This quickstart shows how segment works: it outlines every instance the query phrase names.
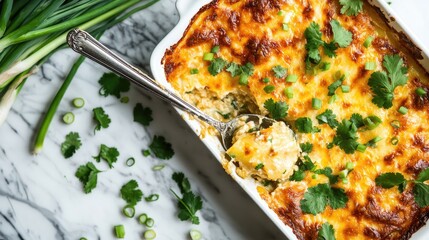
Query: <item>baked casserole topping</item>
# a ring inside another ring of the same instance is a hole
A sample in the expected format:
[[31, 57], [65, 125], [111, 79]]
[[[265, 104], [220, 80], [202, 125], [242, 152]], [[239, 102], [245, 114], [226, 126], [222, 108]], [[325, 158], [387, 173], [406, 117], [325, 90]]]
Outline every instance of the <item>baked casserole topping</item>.
[[[213, 0], [195, 15], [181, 40], [167, 51], [163, 60], [167, 79], [182, 97], [218, 120], [226, 121], [242, 113], [253, 113], [266, 115], [279, 121], [270, 128], [253, 130], [249, 126], [236, 136], [235, 143], [227, 152], [232, 162], [237, 165], [237, 173], [242, 177], [253, 177], [262, 183], [257, 187], [260, 195], [285, 224], [291, 227], [298, 239], [332, 238], [341, 239], [407, 239], [425, 223], [429, 215], [429, 185], [425, 184], [429, 177], [429, 94], [428, 75], [415, 60], [419, 57], [401, 35], [394, 34], [377, 11], [367, 3], [360, 0]], [[296, 134], [300, 149], [289, 141], [292, 136], [282, 121], [288, 122]], [[300, 159], [288, 159], [288, 153], [301, 150]]]

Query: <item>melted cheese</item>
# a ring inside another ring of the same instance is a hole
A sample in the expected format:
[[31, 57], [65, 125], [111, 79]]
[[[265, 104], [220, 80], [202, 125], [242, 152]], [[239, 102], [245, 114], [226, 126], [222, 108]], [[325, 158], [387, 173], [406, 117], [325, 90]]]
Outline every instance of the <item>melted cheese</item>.
[[[349, 200], [345, 208], [332, 210], [329, 206], [323, 213], [315, 215], [302, 213], [299, 203], [308, 187], [327, 182], [326, 178], [320, 175], [314, 180], [309, 173], [302, 182], [282, 181], [275, 190], [258, 187], [261, 196], [286, 224], [291, 226], [298, 239], [316, 238], [318, 230], [325, 221], [334, 226], [336, 239], [366, 239], [373, 238], [406, 239], [425, 223], [428, 216], [428, 208], [419, 208], [414, 201], [410, 186], [401, 195], [396, 188], [384, 189], [376, 186], [374, 179], [383, 172], [400, 172], [408, 179], [414, 179], [419, 172], [429, 166], [429, 96], [418, 97], [414, 91], [418, 86], [428, 90], [428, 76], [390, 31], [378, 13], [365, 3], [364, 12], [355, 17], [339, 14], [341, 7], [336, 0], [328, 1], [306, 0], [217, 0], [202, 8], [194, 18], [182, 39], [165, 54], [164, 61], [168, 81], [186, 99], [222, 121], [216, 109], [229, 109], [233, 116], [244, 109], [256, 113], [268, 114], [263, 105], [267, 99], [272, 98], [277, 101], [285, 101], [290, 107], [285, 121], [292, 123], [299, 117], [309, 117], [321, 131], [313, 134], [298, 134], [299, 143], [312, 142], [313, 150], [309, 155], [319, 168], [331, 167], [335, 174], [344, 169], [347, 162], [353, 162], [356, 167], [348, 176], [349, 184], [339, 182], [335, 186], [345, 189]], [[327, 125], [317, 125], [316, 116], [330, 108], [340, 121], [349, 118], [354, 112], [365, 116], [376, 115], [383, 121], [375, 130], [358, 132], [359, 142], [364, 143], [377, 136], [384, 138], [373, 148], [369, 147], [364, 153], [347, 154], [336, 146], [328, 150], [327, 144], [331, 142], [336, 132]], [[317, 70], [315, 75], [306, 74], [304, 61], [306, 56], [304, 31], [313, 21], [320, 24], [324, 42], [332, 41], [332, 32], [329, 25], [331, 19], [337, 19], [342, 26], [353, 34], [353, 40], [349, 47], [337, 49], [335, 59], [323, 55], [322, 62], [329, 62], [331, 66], [328, 71]], [[365, 62], [375, 62], [377, 71], [383, 70], [382, 61], [386, 54], [400, 54], [404, 59], [408, 68], [408, 84], [395, 88], [393, 107], [386, 109], [380, 108], [371, 102], [372, 93], [367, 81], [373, 71], [365, 70]], [[220, 45], [219, 56], [230, 62], [242, 64], [250, 62], [255, 66], [255, 73], [249, 77], [249, 85], [239, 85], [237, 78], [224, 71], [213, 77], [208, 71], [209, 62], [202, 60], [202, 55], [216, 45]], [[258, 141], [255, 136], [247, 136], [229, 151], [242, 158], [245, 166], [250, 169], [261, 160], [260, 154], [266, 154], [268, 148], [255, 145]], [[333, 76], [338, 71], [348, 74], [343, 84], [350, 86], [350, 93], [342, 93], [339, 88], [336, 92], [338, 99], [330, 104], [327, 87], [334, 81]], [[275, 78], [271, 69], [278, 64], [288, 69], [288, 73], [298, 75], [297, 83], [289, 83], [282, 79]], [[263, 171], [274, 180], [278, 178], [278, 164], [267, 164]], [[266, 84], [261, 80], [267, 76], [275, 89], [273, 93], [266, 93], [263, 89]], [[312, 109], [311, 99], [315, 97], [321, 99], [323, 104], [320, 110]], [[209, 93], [210, 99], [202, 99], [188, 92], [203, 91]], [[231, 108], [232, 100], [224, 101], [227, 97], [246, 96], [234, 99], [239, 102], [240, 109]], [[371, 47], [365, 48], [363, 43], [368, 36], [375, 37]], [[283, 91], [288, 87], [293, 88], [294, 97], [289, 100]], [[405, 116], [396, 111], [401, 105], [410, 109]], [[397, 119], [402, 126], [398, 129], [393, 128], [390, 123]], [[399, 145], [392, 145], [389, 140], [395, 136], [399, 139]], [[188, 74], [191, 68], [199, 69], [199, 74]], [[288, 22], [289, 30], [282, 30], [282, 22]], [[244, 149], [253, 148], [251, 155], [245, 156]], [[286, 14], [278, 16], [279, 10], [283, 10]]]

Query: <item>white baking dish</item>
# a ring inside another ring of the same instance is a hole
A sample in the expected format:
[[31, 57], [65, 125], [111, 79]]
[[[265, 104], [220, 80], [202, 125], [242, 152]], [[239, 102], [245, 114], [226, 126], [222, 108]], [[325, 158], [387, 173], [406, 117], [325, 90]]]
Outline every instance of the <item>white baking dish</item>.
[[[162, 85], [170, 90], [174, 91], [166, 79], [164, 67], [161, 63], [163, 57], [166, 50], [179, 41], [182, 37], [192, 17], [197, 13], [200, 8], [212, 0], [177, 0], [176, 6], [179, 13], [180, 19], [178, 23], [175, 27], [156, 47], [152, 54], [150, 63], [152, 72], [156, 80]], [[422, 55], [422, 59], [419, 60], [420, 64], [429, 72], [429, 49], [425, 48], [421, 43], [409, 30], [395, 14], [391, 10], [385, 0], [367, 0], [370, 4], [381, 10], [385, 16], [390, 26], [398, 32], [406, 35], [417, 48], [417, 51]], [[256, 185], [253, 179], [242, 179], [233, 172], [231, 175], [236, 182], [241, 186], [258, 205], [289, 239], [297, 239], [293, 233], [291, 228], [284, 224], [273, 211], [269, 208], [267, 204], [259, 195], [256, 190]], [[201, 140], [214, 155], [219, 162], [224, 151], [218, 138], [214, 136], [207, 136]], [[200, 135], [202, 128], [200, 122], [194, 119], [186, 113], [176, 108], [179, 113], [196, 134]], [[429, 227], [426, 225], [413, 235], [412, 240], [421, 240], [429, 238]]]

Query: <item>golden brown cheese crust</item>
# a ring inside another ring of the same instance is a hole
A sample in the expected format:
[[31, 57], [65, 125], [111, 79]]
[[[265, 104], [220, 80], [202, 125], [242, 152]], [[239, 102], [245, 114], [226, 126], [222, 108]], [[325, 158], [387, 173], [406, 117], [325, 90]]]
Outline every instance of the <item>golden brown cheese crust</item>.
[[[301, 182], [285, 182], [272, 192], [262, 187], [258, 188], [261, 196], [286, 224], [290, 226], [299, 239], [315, 239], [321, 224], [328, 222], [334, 226], [336, 239], [407, 239], [425, 223], [429, 215], [428, 208], [419, 208], [414, 201], [410, 185], [401, 195], [396, 188], [384, 189], [376, 186], [374, 180], [379, 174], [387, 172], [402, 172], [407, 179], [414, 179], [421, 170], [429, 167], [429, 95], [417, 96], [414, 91], [419, 86], [429, 92], [427, 73], [423, 71], [410, 54], [390, 31], [378, 13], [365, 3], [364, 12], [355, 17], [339, 14], [340, 7], [337, 0], [215, 0], [201, 9], [191, 22], [182, 39], [166, 53], [163, 60], [168, 81], [183, 96], [195, 89], [204, 89], [220, 99], [231, 93], [247, 94], [255, 103], [260, 112], [266, 114], [263, 103], [270, 98], [287, 102], [289, 109], [286, 121], [291, 122], [300, 117], [310, 117], [317, 126], [315, 116], [330, 108], [336, 115], [338, 120], [347, 119], [355, 112], [364, 116], [375, 115], [381, 118], [382, 122], [375, 130], [358, 133], [360, 142], [364, 143], [378, 135], [384, 138], [375, 148], [369, 148], [363, 153], [346, 154], [337, 147], [330, 149], [326, 147], [333, 139], [336, 132], [326, 125], [318, 125], [320, 133], [298, 135], [299, 141], [313, 143], [313, 151], [309, 156], [320, 167], [331, 167], [335, 173], [342, 170], [348, 161], [357, 165], [349, 175], [349, 185], [340, 182], [335, 185], [344, 189], [349, 198], [346, 208], [333, 210], [329, 207], [322, 213], [315, 215], [302, 213], [299, 204], [307, 188], [328, 181], [322, 175], [313, 180], [310, 173]], [[304, 31], [313, 20], [319, 24], [325, 41], [333, 39], [329, 21], [335, 19], [354, 35], [350, 46], [338, 49], [336, 58], [323, 57], [322, 61], [331, 62], [330, 71], [320, 71], [315, 75], [306, 75], [304, 60], [306, 55]], [[396, 53], [402, 56], [407, 65], [409, 79], [407, 85], [396, 88], [393, 107], [389, 109], [379, 108], [371, 102], [373, 96], [367, 81], [373, 71], [365, 70], [365, 62], [376, 62], [378, 71], [382, 70], [382, 63], [384, 55]], [[239, 85], [238, 80], [225, 71], [213, 77], [207, 70], [209, 62], [201, 60], [203, 55], [215, 45], [220, 45], [220, 56], [229, 62], [244, 64], [250, 61], [255, 67], [255, 73], [250, 77], [248, 86]], [[337, 90], [338, 100], [330, 105], [327, 87], [334, 81], [332, 75], [339, 70], [349, 74], [344, 84], [351, 86], [349, 94]], [[276, 64], [288, 68], [289, 74], [296, 74], [299, 78], [296, 83], [288, 83], [281, 79], [275, 78], [271, 70]], [[260, 80], [269, 77], [276, 90], [267, 94], [263, 89], [267, 85]], [[313, 110], [311, 100], [314, 96], [321, 99], [323, 103], [321, 110]], [[295, 97], [289, 100], [283, 92], [286, 87], [293, 87]], [[369, 35], [375, 37], [371, 47], [365, 48], [362, 44]], [[399, 114], [397, 110], [401, 105], [410, 109], [406, 115]], [[399, 120], [401, 127], [397, 130], [389, 124], [394, 120]], [[395, 146], [390, 143], [390, 138], [397, 136], [400, 143]], [[194, 75], [188, 74], [191, 68], [198, 68], [199, 74]], [[283, 21], [289, 22], [289, 30], [282, 30]], [[284, 16], [277, 16], [279, 10], [286, 11]]]

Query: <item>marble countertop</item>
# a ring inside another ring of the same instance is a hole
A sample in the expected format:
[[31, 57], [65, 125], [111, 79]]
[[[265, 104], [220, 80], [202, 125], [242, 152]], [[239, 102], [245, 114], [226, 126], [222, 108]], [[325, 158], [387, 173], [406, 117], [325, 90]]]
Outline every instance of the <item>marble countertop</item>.
[[[204, 239], [258, 240], [281, 239], [285, 238], [269, 219], [228, 175], [171, 106], [154, 98], [133, 86], [127, 94], [131, 102], [124, 104], [114, 97], [103, 97], [98, 94], [99, 87], [98, 80], [106, 70], [88, 59], [82, 65], [62, 102], [51, 126], [42, 153], [36, 156], [31, 154], [34, 133], [49, 103], [64, 79], [77, 55], [68, 49], [54, 54], [27, 82], [6, 121], [0, 128], [0, 240], [29, 239], [78, 239], [83, 236], [89, 239], [114, 239], [113, 225], [124, 224], [126, 229], [126, 239], [141, 239], [145, 228], [135, 220], [124, 217], [121, 210], [125, 204], [118, 194], [122, 185], [132, 179], [136, 179], [145, 194], [158, 193], [160, 197], [159, 201], [148, 203], [144, 201], [137, 205], [136, 213], [146, 213], [154, 218], [157, 239], [188, 239], [190, 229], [197, 229], [203, 233]], [[161, 0], [160, 2], [110, 30], [103, 37], [101, 41], [141, 68], [149, 70], [150, 54], [156, 45], [179, 19], [174, 4], [176, 0]], [[176, 202], [169, 189], [178, 187], [170, 178], [174, 171], [182, 171], [189, 177], [193, 190], [202, 196], [204, 204], [199, 214], [201, 223], [196, 225], [178, 220]], [[106, 171], [100, 174], [97, 188], [90, 194], [83, 194], [82, 186], [74, 174], [79, 165], [85, 164], [98, 154], [98, 148], [101, 143], [117, 147], [121, 154], [114, 168], [109, 170], [107, 165], [97, 164], [99, 168]], [[393, 0], [391, 6], [425, 45], [429, 47], [429, 34], [427, 30], [429, 3], [425, 0], [413, 0], [405, 1]], [[175, 154], [171, 160], [160, 160], [153, 157], [144, 157], [140, 151], [147, 149], [153, 135], [163, 135], [173, 146]], [[60, 145], [70, 131], [79, 132], [83, 145], [71, 159], [64, 159], [60, 151]], [[112, 119], [111, 127], [93, 134], [92, 108], [103, 106]], [[137, 102], [152, 109], [154, 120], [147, 128], [133, 121], [133, 109]], [[61, 122], [61, 114], [72, 110], [77, 118], [71, 126]], [[76, 97], [83, 97], [86, 101], [85, 108], [75, 110], [69, 102]], [[125, 160], [129, 157], [134, 157], [137, 163], [132, 167], [126, 167]], [[163, 170], [155, 172], [150, 169], [156, 164], [167, 164]]]

